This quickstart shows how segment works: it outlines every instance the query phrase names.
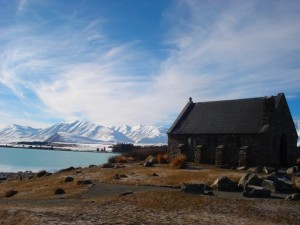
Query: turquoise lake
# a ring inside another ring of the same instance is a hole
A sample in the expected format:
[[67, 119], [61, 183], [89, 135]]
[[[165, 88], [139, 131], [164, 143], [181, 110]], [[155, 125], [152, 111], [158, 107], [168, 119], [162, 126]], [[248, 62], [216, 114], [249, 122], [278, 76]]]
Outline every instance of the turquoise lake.
[[103, 164], [107, 162], [109, 158], [116, 155], [115, 153], [104, 153], [84, 152], [68, 151], [38, 150], [18, 148], [6, 148], [0, 147], [0, 172], [11, 172], [28, 171], [37, 172], [42, 170], [46, 170], [50, 172], [54, 172], [58, 170], [72, 166], [75, 167], [86, 167], [92, 164], [97, 165]]

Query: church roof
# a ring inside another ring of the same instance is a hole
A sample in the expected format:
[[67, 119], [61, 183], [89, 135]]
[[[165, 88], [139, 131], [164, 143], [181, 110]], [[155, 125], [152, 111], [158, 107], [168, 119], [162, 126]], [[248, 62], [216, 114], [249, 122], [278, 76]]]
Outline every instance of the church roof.
[[222, 134], [229, 133], [227, 134], [246, 133], [262, 133], [268, 129], [268, 124], [263, 123], [264, 115], [264, 101], [267, 99], [272, 99], [275, 103], [275, 97], [265, 97], [244, 99], [202, 102], [194, 103], [190, 100], [171, 127], [168, 132], [174, 134]]

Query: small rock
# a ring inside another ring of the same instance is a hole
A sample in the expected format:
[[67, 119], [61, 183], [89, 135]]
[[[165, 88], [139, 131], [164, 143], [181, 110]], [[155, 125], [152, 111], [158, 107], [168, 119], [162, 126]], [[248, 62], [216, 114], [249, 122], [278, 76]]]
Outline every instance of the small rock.
[[160, 176], [158, 174], [154, 172], [152, 175], [153, 177]]
[[72, 176], [68, 176], [65, 178], [65, 182], [70, 182], [74, 181], [74, 178]]
[[145, 161], [143, 165], [145, 166], [143, 167], [149, 167], [153, 166], [155, 158], [151, 155], [149, 155]]
[[210, 187], [205, 184], [185, 184], [181, 186], [181, 191], [187, 193], [198, 194], [209, 195], [213, 195], [213, 191]]
[[56, 195], [61, 195], [67, 193], [61, 188], [57, 188], [54, 193]]
[[300, 201], [300, 193], [295, 193], [286, 197], [286, 200], [296, 201]]
[[271, 195], [271, 191], [263, 187], [253, 185], [249, 185], [247, 186], [246, 186], [243, 192], [243, 196], [245, 197], [254, 198], [269, 198]]
[[13, 196], [17, 194], [19, 192], [15, 190], [9, 190], [11, 191], [7, 191], [5, 195], [5, 197], [7, 197], [8, 198]]
[[89, 185], [94, 183], [90, 180], [79, 180], [79, 182], [78, 180], [76, 184], [79, 185]]
[[124, 174], [122, 174], [121, 173], [120, 178], [127, 178], [128, 176]]
[[102, 168], [114, 168], [114, 165], [109, 163], [106, 163], [102, 165]]
[[133, 192], [129, 191], [128, 192], [124, 192], [118, 195], [121, 197], [121, 196], [125, 196], [133, 194]]
[[115, 174], [114, 177], [114, 179], [119, 180], [117, 179], [121, 179], [121, 176], [119, 174]]

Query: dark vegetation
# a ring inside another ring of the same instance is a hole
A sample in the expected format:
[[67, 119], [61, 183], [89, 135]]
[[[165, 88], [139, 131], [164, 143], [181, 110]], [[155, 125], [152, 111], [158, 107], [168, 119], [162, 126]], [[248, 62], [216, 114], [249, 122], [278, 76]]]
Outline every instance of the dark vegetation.
[[33, 145], [44, 146], [50, 144], [47, 142], [38, 142], [40, 141], [27, 142], [23, 141], [25, 142], [18, 142], [19, 145]]

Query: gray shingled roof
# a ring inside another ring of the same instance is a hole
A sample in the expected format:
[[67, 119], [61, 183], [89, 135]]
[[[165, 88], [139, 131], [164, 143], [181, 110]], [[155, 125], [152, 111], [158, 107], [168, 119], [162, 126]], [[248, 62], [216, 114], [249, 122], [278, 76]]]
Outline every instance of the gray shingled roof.
[[169, 133], [174, 134], [222, 134], [227, 133], [231, 134], [240, 133], [260, 133], [266, 130], [268, 128], [262, 124], [263, 114], [263, 104], [264, 98], [252, 98], [250, 99], [230, 100], [209, 102], [191, 103], [187, 105], [185, 109], [176, 120], [169, 130]]

